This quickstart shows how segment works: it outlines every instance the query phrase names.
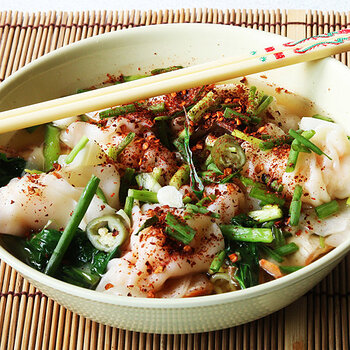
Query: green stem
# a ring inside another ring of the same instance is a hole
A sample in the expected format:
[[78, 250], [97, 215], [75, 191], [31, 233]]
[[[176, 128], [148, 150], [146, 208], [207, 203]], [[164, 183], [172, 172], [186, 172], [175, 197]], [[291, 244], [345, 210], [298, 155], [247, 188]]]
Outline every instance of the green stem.
[[226, 257], [226, 253], [225, 250], [222, 250], [215, 256], [210, 266], [209, 270], [209, 274], [213, 274], [218, 272], [223, 264]]
[[291, 254], [299, 250], [298, 244], [297, 246], [294, 242], [292, 242], [278, 248], [274, 250], [275, 253], [281, 256], [283, 256]]
[[117, 106], [117, 107], [106, 110], [99, 113], [100, 119], [108, 118], [110, 117], [114, 117], [127, 114], [129, 113], [136, 112], [136, 106], [133, 104], [127, 104], [129, 105]]
[[129, 132], [128, 134], [121, 142], [117, 147], [113, 146], [112, 147], [108, 149], [108, 155], [112, 160], [116, 161], [119, 154], [123, 152], [126, 147], [132, 142], [135, 137], [135, 133], [133, 132]]
[[84, 148], [89, 141], [89, 139], [84, 135], [67, 156], [65, 160], [66, 165], [67, 164], [70, 164], [75, 158], [80, 151]]
[[222, 233], [227, 239], [248, 242], [254, 242], [271, 243], [273, 240], [272, 230], [267, 228], [250, 228], [233, 225], [220, 225], [220, 230], [221, 228]]
[[315, 211], [318, 217], [318, 218], [323, 219], [329, 216], [335, 214], [338, 210], [339, 212], [339, 205], [337, 201], [335, 200], [334, 200], [327, 203], [325, 203], [317, 207], [315, 207]]
[[168, 235], [177, 240], [187, 245], [192, 241], [196, 233], [196, 231], [188, 225], [183, 223], [177, 219], [177, 217], [169, 212], [168, 212], [165, 219], [166, 223], [168, 226], [166, 232]]
[[68, 223], [61, 236], [45, 269], [45, 274], [53, 276], [56, 272], [62, 259], [68, 248], [93, 198], [99, 185], [100, 179], [93, 175], [92, 175], [81, 196]]
[[132, 214], [132, 210], [134, 202], [134, 198], [130, 196], [126, 197], [124, 209], [125, 213], [131, 218]]
[[54, 162], [56, 162], [60, 154], [60, 141], [59, 137], [60, 133], [60, 129], [57, 128], [50, 124], [49, 123], [46, 127], [46, 131], [45, 136], [43, 154], [44, 152], [44, 169], [45, 171], [49, 171], [52, 167]]
[[147, 190], [143, 190], [129, 189], [128, 194], [129, 197], [133, 197], [134, 199], [139, 200], [143, 202], [156, 203], [158, 203], [157, 193], [156, 192], [152, 192]]
[[205, 113], [208, 109], [217, 104], [218, 98], [215, 98], [215, 94], [211, 91], [209, 92], [208, 92], [206, 96], [196, 103], [188, 112], [188, 117], [191, 121], [195, 123], [199, 122], [201, 118]]
[[190, 177], [190, 168], [188, 164], [183, 164], [172, 177], [170, 180], [169, 185], [176, 187], [178, 189], [183, 185], [189, 183]]

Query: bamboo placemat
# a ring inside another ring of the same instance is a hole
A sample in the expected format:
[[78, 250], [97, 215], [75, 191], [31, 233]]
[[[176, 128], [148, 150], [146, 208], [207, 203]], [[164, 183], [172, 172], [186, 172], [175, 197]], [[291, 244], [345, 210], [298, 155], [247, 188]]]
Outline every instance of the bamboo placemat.
[[[2, 261], [0, 267], [0, 350], [11, 349], [152, 349], [293, 349], [349, 349], [350, 285], [350, 255], [348, 255], [334, 271], [315, 288], [293, 304], [278, 312], [264, 318], [248, 324], [220, 331], [190, 335], [164, 335], [146, 334], [122, 330], [98, 324], [75, 314], [67, 310], [42, 294]], [[341, 13], [295, 10], [253, 11], [249, 10], [184, 9], [153, 12], [127, 11], [78, 12], [74, 13], [58, 12], [38, 13], [32, 14], [8, 11], [0, 13], [0, 82], [21, 67], [44, 54], [70, 43], [107, 32], [138, 26], [171, 23], [214, 23], [254, 28], [288, 36], [295, 39], [350, 27], [350, 13]], [[337, 55], [337, 59], [350, 66], [350, 53]]]

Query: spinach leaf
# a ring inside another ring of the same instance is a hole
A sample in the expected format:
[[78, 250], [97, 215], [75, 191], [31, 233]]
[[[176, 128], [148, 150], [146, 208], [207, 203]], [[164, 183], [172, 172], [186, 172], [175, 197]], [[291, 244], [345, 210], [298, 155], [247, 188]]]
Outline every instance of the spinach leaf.
[[[63, 259], [62, 265], [57, 273], [57, 277], [66, 282], [83, 287], [91, 289], [95, 288], [99, 281], [102, 275], [106, 270], [108, 262], [119, 252], [117, 251], [106, 253], [95, 248], [88, 239], [84, 231], [78, 229]], [[52, 229], [44, 229], [40, 232], [32, 235], [24, 244], [25, 258], [27, 263], [39, 271], [43, 272], [61, 236], [62, 232]]]
[[240, 214], [236, 216], [235, 215], [232, 219], [231, 217], [231, 224], [244, 227], [258, 227], [258, 222], [250, 217], [246, 214]]
[[242, 242], [234, 241], [236, 242], [231, 242], [227, 249], [228, 249], [229, 253], [228, 254], [234, 253], [239, 254], [240, 258], [234, 265], [238, 268], [237, 272], [235, 276], [240, 285], [242, 289], [245, 289], [259, 284], [259, 256], [258, 245], [255, 243], [246, 242]]
[[26, 162], [24, 159], [17, 157], [11, 158], [7, 158], [6, 154], [2, 153], [0, 153], [0, 185], [1, 187], [7, 185], [8, 183], [12, 178], [21, 176], [26, 164]]
[[27, 263], [39, 271], [43, 272], [57, 244], [61, 236], [62, 232], [56, 230], [50, 229], [44, 229], [40, 232], [32, 235], [29, 239], [25, 241], [24, 248], [26, 255], [27, 259]]

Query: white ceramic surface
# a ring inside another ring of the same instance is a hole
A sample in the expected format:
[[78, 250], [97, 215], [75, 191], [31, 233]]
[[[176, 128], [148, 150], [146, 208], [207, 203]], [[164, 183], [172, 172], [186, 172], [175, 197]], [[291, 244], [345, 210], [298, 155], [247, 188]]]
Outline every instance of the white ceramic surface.
[[[0, 111], [72, 93], [78, 88], [89, 86], [105, 79], [106, 73], [117, 74], [135, 74], [157, 67], [173, 65], [189, 65], [226, 56], [239, 56], [255, 49], [277, 44], [287, 40], [282, 37], [258, 31], [236, 27], [215, 25], [187, 24], [174, 24], [139, 28], [106, 34], [70, 45], [41, 58], [19, 71], [0, 85]], [[151, 299], [116, 297], [70, 285], [45, 275], [26, 265], [9, 253], [4, 247], [5, 243], [0, 237], [0, 257], [47, 295], [73, 311], [99, 322], [122, 328], [144, 332], [167, 333], [185, 333], [206, 331], [233, 326], [253, 320], [273, 312], [289, 304], [305, 293], [330, 272], [350, 248], [350, 238], [340, 246], [314, 263], [292, 274], [277, 280], [245, 290], [219, 295], [181, 299]], [[298, 65], [265, 73], [270, 81], [317, 102], [320, 107], [330, 114], [350, 133], [350, 110], [347, 105], [350, 98], [350, 70], [340, 63], [332, 59], [327, 59], [322, 61]]]

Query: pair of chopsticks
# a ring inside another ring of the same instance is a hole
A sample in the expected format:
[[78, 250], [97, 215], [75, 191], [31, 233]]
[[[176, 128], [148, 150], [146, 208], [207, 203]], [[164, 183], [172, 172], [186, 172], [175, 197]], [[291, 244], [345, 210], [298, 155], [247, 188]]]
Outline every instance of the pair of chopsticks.
[[271, 45], [261, 50], [252, 50], [249, 55], [238, 58], [226, 58], [202, 64], [125, 83], [94, 90], [6, 111], [0, 113], [0, 133], [3, 133], [50, 122], [59, 119], [73, 116], [152, 97], [173, 92], [236, 78], [307, 61], [315, 60], [350, 50], [350, 29], [345, 29], [338, 31], [320, 35], [276, 46]]

